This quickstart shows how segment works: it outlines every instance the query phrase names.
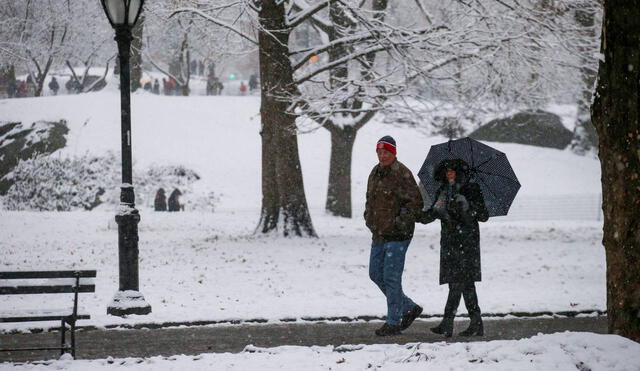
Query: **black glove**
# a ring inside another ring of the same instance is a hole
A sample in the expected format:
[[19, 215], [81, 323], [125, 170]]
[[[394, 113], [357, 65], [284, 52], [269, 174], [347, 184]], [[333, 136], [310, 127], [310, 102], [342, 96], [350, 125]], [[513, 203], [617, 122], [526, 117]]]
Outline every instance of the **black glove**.
[[473, 221], [473, 218], [470, 214], [470, 207], [468, 202], [465, 196], [459, 194], [454, 196], [449, 203], [449, 211], [452, 217], [457, 220], [462, 222], [469, 223]]
[[428, 209], [430, 210], [423, 211], [419, 213], [415, 221], [423, 224], [427, 224], [432, 222], [437, 218], [435, 214], [434, 213], [433, 209]]

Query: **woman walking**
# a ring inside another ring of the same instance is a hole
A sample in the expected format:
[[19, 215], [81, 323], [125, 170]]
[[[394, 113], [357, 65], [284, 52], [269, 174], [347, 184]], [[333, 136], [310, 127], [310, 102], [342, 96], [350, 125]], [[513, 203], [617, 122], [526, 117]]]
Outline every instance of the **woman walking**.
[[469, 166], [462, 159], [443, 160], [436, 168], [434, 174], [435, 180], [441, 183], [430, 209], [425, 212], [418, 221], [425, 224], [429, 223], [437, 219], [441, 219], [440, 284], [449, 284], [449, 292], [442, 321], [438, 326], [431, 329], [432, 332], [448, 337], [452, 337], [454, 318], [462, 296], [465, 303], [471, 321], [470, 326], [459, 335], [463, 336], [483, 336], [483, 325], [474, 282], [481, 280], [480, 248], [479, 228], [478, 221], [488, 221], [488, 214], [479, 185], [469, 181]]

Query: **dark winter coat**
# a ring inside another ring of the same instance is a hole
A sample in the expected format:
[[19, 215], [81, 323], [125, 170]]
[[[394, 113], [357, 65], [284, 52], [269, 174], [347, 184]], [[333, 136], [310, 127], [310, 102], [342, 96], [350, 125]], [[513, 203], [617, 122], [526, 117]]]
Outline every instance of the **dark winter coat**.
[[59, 85], [56, 79], [54, 78], [53, 77], [48, 86], [49, 86], [50, 90], [52, 90], [56, 94], [59, 89]]
[[[464, 182], [464, 177], [461, 177], [464, 183], [458, 183], [454, 184], [455, 194], [449, 200], [447, 208], [449, 217], [438, 216], [434, 210], [434, 206], [442, 193], [447, 191], [448, 185], [445, 181], [436, 193], [435, 200], [430, 209], [419, 217], [418, 221], [426, 224], [437, 218], [441, 218], [440, 284], [481, 281], [480, 237], [478, 221], [488, 221], [488, 214], [479, 185], [472, 182]], [[456, 201], [457, 195], [462, 195], [468, 203], [468, 210], [464, 211], [461, 202]]]
[[421, 194], [411, 171], [396, 159], [392, 164], [386, 167], [376, 165], [371, 172], [368, 179], [364, 217], [367, 225], [373, 235], [373, 242], [377, 243], [410, 240], [413, 236], [416, 217], [420, 214], [423, 204]]
[[174, 190], [171, 194], [168, 201], [168, 211], [179, 211], [181, 210], [181, 206], [179, 201], [179, 197], [181, 193], [178, 189], [174, 189]]
[[164, 189], [161, 188], [157, 191], [154, 202], [154, 207], [155, 211], [167, 211], [167, 206], [166, 197]]

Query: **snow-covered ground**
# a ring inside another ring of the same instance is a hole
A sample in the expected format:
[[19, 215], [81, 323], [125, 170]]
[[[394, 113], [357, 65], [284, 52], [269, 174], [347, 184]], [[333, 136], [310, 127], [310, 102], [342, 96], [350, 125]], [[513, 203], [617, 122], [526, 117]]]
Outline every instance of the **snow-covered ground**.
[[[324, 211], [328, 175], [330, 138], [324, 129], [300, 137], [300, 153], [307, 198], [319, 239], [291, 239], [251, 235], [258, 221], [261, 195], [260, 174], [259, 98], [255, 97], [185, 97], [159, 96], [142, 92], [133, 95], [132, 140], [135, 166], [178, 164], [193, 169], [203, 178], [195, 183], [193, 193], [213, 191], [221, 197], [216, 213], [157, 213], [140, 204], [140, 289], [154, 309], [150, 315], [124, 319], [105, 315], [106, 306], [117, 290], [117, 228], [112, 207], [104, 206], [93, 212], [45, 213], [0, 211], [2, 270], [31, 269], [89, 268], [98, 270], [96, 294], [87, 294], [82, 303], [93, 316], [87, 323], [99, 326], [123, 323], [205, 320], [266, 319], [373, 315], [380, 316], [385, 313], [384, 299], [368, 278], [369, 235], [362, 218], [367, 175], [377, 161], [373, 147], [380, 136], [391, 133], [397, 140], [400, 160], [417, 173], [430, 146], [445, 139], [425, 136], [424, 132], [372, 122], [359, 132], [354, 149], [352, 174], [354, 219], [330, 217]], [[482, 309], [487, 313], [581, 310], [605, 310], [605, 255], [601, 243], [601, 222], [595, 220], [554, 220], [554, 209], [565, 207], [556, 199], [600, 194], [599, 162], [591, 156], [578, 156], [570, 152], [514, 144], [490, 143], [507, 153], [522, 186], [514, 204], [514, 211], [523, 200], [552, 200], [547, 210], [538, 210], [538, 221], [497, 218], [481, 225], [483, 281], [478, 284]], [[58, 152], [62, 157], [120, 150], [119, 95], [110, 84], [104, 92], [65, 96], [0, 100], [0, 116], [5, 120], [33, 121], [66, 119], [70, 128], [67, 147]], [[431, 314], [441, 313], [447, 289], [438, 285], [439, 224], [433, 223], [427, 226], [419, 225], [408, 254], [404, 283], [407, 292]], [[11, 298], [10, 307], [28, 306], [34, 298]], [[4, 330], [34, 326], [29, 323], [0, 325]]]
[[61, 360], [38, 364], [0, 364], [0, 370], [67, 370], [72, 371], [125, 369], [133, 371], [152, 370], [177, 370], [181, 371], [200, 370], [343, 370], [380, 370], [399, 371], [422, 370], [442, 371], [449, 370], [499, 370], [508, 371], [547, 370], [637, 371], [640, 364], [640, 344], [615, 335], [600, 335], [588, 333], [558, 333], [550, 335], [539, 335], [525, 340], [460, 343], [421, 343], [402, 345], [367, 345], [307, 347], [285, 346], [274, 348], [262, 348], [247, 346], [244, 352], [237, 354], [205, 354], [194, 356], [177, 355], [170, 357], [164, 357], [87, 360]]
[[[0, 219], [0, 229], [5, 231], [2, 243], [2, 270], [31, 269], [90, 268], [98, 270], [95, 294], [83, 294], [82, 302], [93, 318], [83, 323], [99, 326], [115, 324], [181, 321], [216, 321], [254, 319], [278, 320], [290, 318], [356, 316], [382, 316], [387, 313], [384, 298], [368, 278], [369, 236], [362, 224], [362, 219], [347, 220], [331, 217], [317, 211], [312, 216], [321, 235], [319, 239], [292, 239], [252, 236], [251, 232], [258, 217], [257, 212], [181, 213], [156, 213], [145, 210], [140, 225], [140, 289], [154, 310], [151, 314], [124, 319], [107, 315], [106, 308], [118, 287], [117, 229], [112, 213], [102, 212], [40, 213], [8, 212]], [[485, 313], [496, 313], [583, 310], [605, 310], [606, 304], [604, 251], [601, 245], [601, 225], [596, 222], [556, 222], [535, 222], [487, 223], [482, 226], [483, 280], [478, 286], [481, 307]], [[425, 314], [441, 314], [447, 293], [446, 286], [438, 286], [439, 225], [420, 226], [408, 252], [403, 283], [406, 292], [425, 308]], [[27, 296], [4, 301], [15, 308], [32, 307], [36, 298]], [[24, 328], [38, 324], [6, 323], [0, 329]]]
[[[106, 315], [106, 307], [117, 290], [117, 230], [113, 210], [106, 206], [92, 212], [47, 213], [0, 211], [0, 270], [82, 268], [97, 269], [96, 294], [82, 294], [81, 304], [93, 317], [80, 325], [107, 326], [117, 324], [264, 319], [275, 321], [293, 318], [385, 315], [385, 299], [367, 277], [370, 238], [362, 218], [367, 175], [376, 162], [374, 147], [376, 140], [387, 133], [397, 138], [399, 159], [417, 173], [431, 145], [445, 140], [414, 130], [373, 122], [360, 130], [354, 147], [352, 176], [354, 219], [328, 217], [323, 210], [328, 178], [330, 138], [324, 129], [298, 137], [306, 194], [319, 239], [291, 239], [251, 234], [258, 220], [261, 196], [260, 173], [259, 98], [222, 96], [168, 97], [139, 92], [132, 97], [133, 151], [135, 166], [178, 164], [194, 169], [202, 178], [194, 186], [193, 193], [215, 192], [221, 197], [215, 213], [157, 213], [140, 204], [140, 289], [153, 309], [151, 315], [122, 318]], [[600, 163], [591, 156], [577, 156], [570, 152], [513, 144], [489, 143], [506, 153], [523, 185], [513, 207], [535, 208], [535, 214], [493, 219], [481, 225], [483, 280], [478, 286], [481, 307], [485, 313], [500, 313], [606, 309], [605, 258], [602, 243], [602, 224], [596, 212], [582, 210], [569, 216], [562, 211], [600, 197]], [[590, 369], [638, 370], [637, 345], [615, 336], [559, 333], [521, 341], [460, 344], [423, 344], [414, 349], [401, 346], [367, 346], [352, 352], [338, 353], [330, 348], [302, 348], [288, 347], [231, 355], [176, 356], [169, 359], [113, 360], [129, 369], [207, 369], [211, 365], [226, 365], [231, 369], [329, 369], [362, 369], [367, 367], [389, 369], [576, 369], [582, 361]], [[58, 153], [63, 156], [120, 152], [119, 94], [109, 87], [103, 92], [65, 96], [0, 100], [0, 119], [27, 122], [66, 119], [70, 128], [67, 147]], [[438, 285], [439, 224], [419, 225], [407, 256], [404, 280], [405, 291], [425, 308], [425, 314], [441, 314], [447, 289]], [[2, 310], [37, 306], [36, 297], [2, 297]], [[48, 367], [78, 369], [113, 367], [106, 361], [57, 362]], [[0, 331], [49, 326], [43, 323], [1, 324]]]

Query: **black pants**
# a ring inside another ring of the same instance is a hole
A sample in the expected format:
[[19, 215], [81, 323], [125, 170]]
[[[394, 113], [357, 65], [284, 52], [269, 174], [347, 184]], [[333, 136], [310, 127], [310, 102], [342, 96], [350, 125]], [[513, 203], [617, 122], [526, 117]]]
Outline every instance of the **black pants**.
[[470, 317], [479, 317], [481, 312], [478, 303], [478, 299], [474, 282], [461, 282], [459, 283], [449, 283], [449, 293], [445, 307], [444, 316], [446, 318], [454, 318], [460, 302], [461, 296], [464, 297], [464, 302]]

